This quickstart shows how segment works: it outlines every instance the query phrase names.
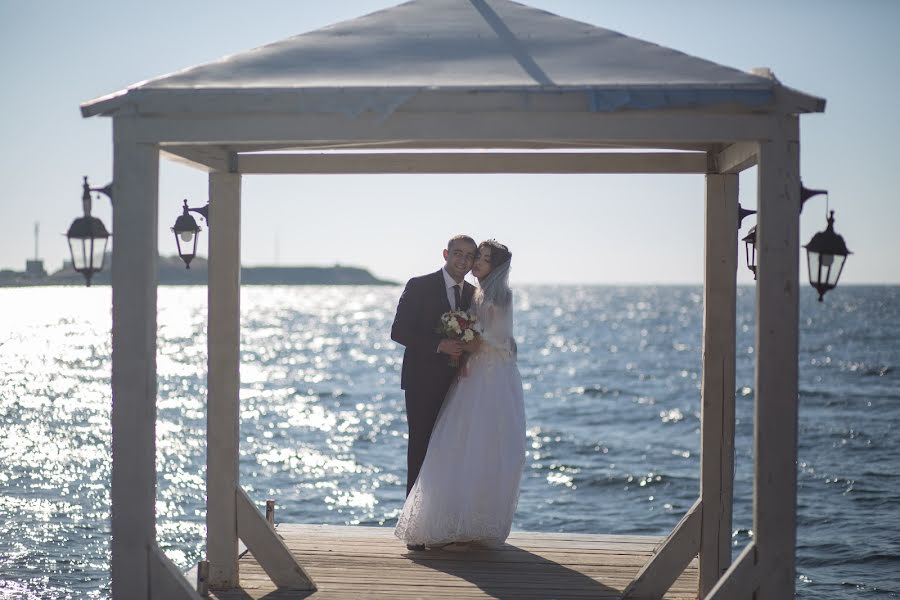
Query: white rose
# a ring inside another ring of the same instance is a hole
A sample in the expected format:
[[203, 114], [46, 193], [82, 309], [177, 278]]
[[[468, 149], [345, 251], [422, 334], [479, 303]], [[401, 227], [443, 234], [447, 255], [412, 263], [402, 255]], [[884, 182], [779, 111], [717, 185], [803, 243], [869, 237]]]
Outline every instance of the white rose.
[[474, 334], [471, 329], [467, 329], [464, 334], [462, 339], [466, 342], [471, 342], [474, 338]]

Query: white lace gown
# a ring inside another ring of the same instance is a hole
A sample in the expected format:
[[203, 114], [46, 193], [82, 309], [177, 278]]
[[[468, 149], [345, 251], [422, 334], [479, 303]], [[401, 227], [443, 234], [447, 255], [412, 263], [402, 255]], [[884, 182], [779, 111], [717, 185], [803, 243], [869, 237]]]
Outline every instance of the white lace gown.
[[491, 545], [501, 543], [508, 537], [517, 503], [520, 481], [525, 459], [525, 425], [523, 387], [515, 359], [515, 348], [512, 336], [512, 308], [503, 309], [489, 304], [479, 306], [476, 301], [476, 311], [483, 330], [481, 347], [468, 360], [467, 373], [451, 386], [436, 422], [419, 476], [407, 499], [394, 534], [408, 544], [438, 545], [453, 542], [479, 542]]

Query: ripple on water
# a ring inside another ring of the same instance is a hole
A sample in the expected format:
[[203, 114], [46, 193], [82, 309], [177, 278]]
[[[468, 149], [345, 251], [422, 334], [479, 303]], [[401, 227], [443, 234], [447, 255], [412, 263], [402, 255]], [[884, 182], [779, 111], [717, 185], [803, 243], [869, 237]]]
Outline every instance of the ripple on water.
[[[667, 533], [695, 501], [699, 490], [699, 403], [702, 294], [698, 287], [530, 287], [517, 291], [516, 320], [528, 424], [528, 453], [515, 525], [518, 529], [660, 535]], [[393, 526], [404, 500], [406, 431], [403, 396], [398, 388], [401, 351], [387, 336], [400, 288], [250, 287], [242, 290], [241, 479], [253, 499], [277, 498], [279, 521]], [[5, 310], [0, 316], [0, 418], [4, 433], [0, 441], [0, 597], [104, 597], [108, 595], [109, 526], [109, 288], [1, 289]], [[848, 288], [836, 291], [823, 305], [804, 292], [801, 308], [800, 455], [798, 487], [798, 598], [881, 597], [899, 589], [898, 544], [892, 523], [900, 522], [900, 477], [890, 465], [898, 465], [900, 390], [900, 288]], [[206, 288], [160, 288], [158, 322], [157, 541], [180, 567], [187, 567], [202, 557], [205, 515]], [[734, 548], [737, 553], [751, 540], [754, 334], [752, 288], [738, 288], [737, 417]]]

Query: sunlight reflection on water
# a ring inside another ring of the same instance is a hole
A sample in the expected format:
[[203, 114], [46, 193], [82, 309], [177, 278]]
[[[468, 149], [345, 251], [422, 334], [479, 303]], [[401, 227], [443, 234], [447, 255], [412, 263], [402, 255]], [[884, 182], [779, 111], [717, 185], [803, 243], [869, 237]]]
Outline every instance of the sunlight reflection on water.
[[[517, 343], [526, 396], [529, 453], [514, 527], [527, 530], [666, 534], [696, 498], [698, 487], [700, 339], [702, 300], [697, 288], [646, 287], [526, 287], [517, 294]], [[387, 338], [399, 288], [251, 287], [242, 289], [241, 479], [254, 501], [277, 498], [279, 522], [394, 525], [405, 491], [405, 416], [399, 382], [401, 350]], [[5, 311], [0, 312], [0, 415], [4, 431], [0, 443], [0, 598], [105, 597], [108, 593], [110, 434], [110, 289], [74, 288], [0, 289]], [[899, 517], [897, 477], [878, 466], [897, 459], [898, 386], [900, 321], [897, 287], [867, 292], [847, 290], [824, 308], [805, 297], [801, 363], [802, 416], [801, 422], [799, 591], [827, 598], [835, 572], [827, 557], [837, 554], [846, 564], [855, 561], [850, 550], [833, 550], [830, 532], [839, 523], [849, 540], [863, 539], [889, 557], [899, 555], [885, 536], [862, 524], [886, 512]], [[181, 568], [202, 558], [205, 519], [206, 288], [165, 286], [159, 290], [158, 335], [157, 507], [159, 544]], [[752, 438], [752, 351], [738, 356], [738, 419], [735, 545], [739, 549], [751, 536], [749, 515]], [[739, 290], [738, 349], [752, 349], [752, 293]], [[866, 313], [875, 310], [880, 315], [878, 332], [866, 325]]]

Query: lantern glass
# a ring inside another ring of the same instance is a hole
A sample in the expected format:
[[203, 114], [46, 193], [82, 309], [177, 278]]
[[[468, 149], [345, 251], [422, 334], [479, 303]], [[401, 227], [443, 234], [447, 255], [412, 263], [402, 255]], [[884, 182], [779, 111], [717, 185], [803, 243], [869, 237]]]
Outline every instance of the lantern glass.
[[105, 238], [96, 238], [91, 240], [91, 262], [90, 267], [96, 271], [102, 270], [104, 263], [108, 238], [104, 237]]
[[74, 220], [66, 235], [68, 240], [73, 267], [75, 271], [83, 274], [88, 285], [93, 274], [102, 270], [104, 262], [107, 243], [110, 235], [101, 221], [95, 217], [85, 216]]
[[183, 206], [183, 213], [176, 220], [175, 224], [171, 229], [174, 234], [179, 255], [185, 263], [187, 269], [189, 269], [191, 260], [196, 256], [197, 243], [201, 229], [194, 218], [190, 215], [189, 211], [195, 209], [190, 209], [185, 198]]
[[819, 302], [823, 301], [824, 293], [836, 287], [847, 257], [850, 253], [842, 237], [833, 230], [834, 212], [833, 210], [828, 217], [826, 230], [815, 234], [808, 244], [804, 246], [807, 250], [808, 272], [810, 284], [819, 292]]
[[197, 244], [199, 237], [200, 228], [196, 226], [196, 230], [180, 230], [173, 228], [174, 233], [179, 255], [185, 263], [188, 270], [191, 261], [196, 255]]
[[70, 247], [70, 251], [73, 268], [78, 272], [82, 272], [89, 266], [89, 257], [93, 255], [90, 251], [91, 239], [85, 239], [69, 238], [68, 242]]
[[845, 262], [846, 256], [838, 254], [823, 253], [807, 250], [809, 280], [812, 286], [820, 292], [820, 297], [826, 292], [836, 287]]
[[69, 244], [73, 267], [75, 271], [82, 273], [88, 272], [93, 273], [101, 271], [104, 265], [105, 254], [108, 238], [103, 237], [99, 238], [69, 238]]
[[742, 240], [745, 244], [745, 252], [747, 267], [754, 275], [754, 281], [757, 277], [756, 262], [756, 227], [754, 226]]

